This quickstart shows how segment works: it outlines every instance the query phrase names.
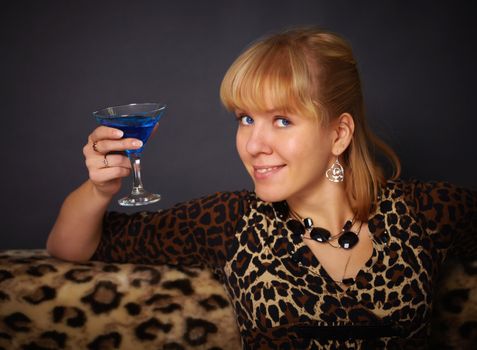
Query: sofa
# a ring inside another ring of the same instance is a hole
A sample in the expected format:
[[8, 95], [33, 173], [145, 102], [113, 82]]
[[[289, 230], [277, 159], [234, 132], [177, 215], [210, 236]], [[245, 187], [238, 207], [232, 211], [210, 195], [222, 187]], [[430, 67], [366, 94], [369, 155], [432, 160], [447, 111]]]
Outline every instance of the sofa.
[[[241, 343], [232, 307], [222, 286], [212, 273], [207, 270], [177, 266], [157, 266], [134, 264], [114, 264], [94, 261], [83, 263], [73, 263], [52, 258], [43, 250], [9, 250], [0, 252], [0, 349], [241, 349]], [[433, 348], [450, 349], [476, 349], [477, 341], [477, 260], [471, 261], [450, 261], [444, 266], [436, 295], [430, 341]]]

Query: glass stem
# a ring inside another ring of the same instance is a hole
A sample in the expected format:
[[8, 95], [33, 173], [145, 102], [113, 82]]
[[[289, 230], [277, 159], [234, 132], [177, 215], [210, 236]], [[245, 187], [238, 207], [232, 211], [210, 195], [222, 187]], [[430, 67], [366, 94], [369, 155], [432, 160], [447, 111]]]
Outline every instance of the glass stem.
[[145, 192], [143, 186], [143, 184], [141, 178], [141, 155], [132, 153], [129, 156], [133, 171], [133, 186], [131, 194], [134, 195], [139, 195], [144, 193]]

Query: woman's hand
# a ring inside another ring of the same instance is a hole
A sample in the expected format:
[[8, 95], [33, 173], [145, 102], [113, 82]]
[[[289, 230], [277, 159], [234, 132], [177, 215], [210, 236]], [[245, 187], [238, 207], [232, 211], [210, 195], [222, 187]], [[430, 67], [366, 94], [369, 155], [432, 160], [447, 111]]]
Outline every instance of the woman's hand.
[[131, 166], [127, 157], [119, 152], [131, 149], [137, 149], [141, 147], [141, 140], [130, 138], [122, 139], [123, 134], [121, 130], [104, 126], [100, 126], [94, 130], [88, 138], [88, 143], [84, 146], [83, 151], [85, 158], [85, 162], [89, 172], [89, 180], [83, 184], [67, 196], [48, 238], [47, 249], [50, 254], [62, 259], [74, 261], [85, 261], [91, 258], [97, 248], [101, 237], [104, 214], [113, 196], [119, 191], [122, 178], [128, 176], [131, 171]]
[[85, 157], [85, 161], [89, 174], [89, 178], [95, 189], [101, 195], [107, 197], [112, 197], [120, 190], [122, 178], [129, 176], [131, 171], [131, 165], [127, 156], [118, 153], [126, 150], [137, 149], [142, 146], [142, 142], [138, 139], [128, 138], [122, 139], [123, 133], [121, 130], [104, 126], [99, 126], [88, 136], [88, 142], [83, 149], [83, 153]]

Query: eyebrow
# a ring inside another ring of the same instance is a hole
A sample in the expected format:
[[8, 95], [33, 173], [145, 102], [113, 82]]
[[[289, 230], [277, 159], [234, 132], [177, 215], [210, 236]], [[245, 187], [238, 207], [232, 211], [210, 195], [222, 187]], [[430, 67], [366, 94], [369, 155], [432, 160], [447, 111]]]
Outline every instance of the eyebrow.
[[[260, 111], [267, 114], [270, 114], [285, 115], [290, 113], [282, 109], [269, 109], [271, 110]], [[234, 112], [237, 113], [250, 113], [250, 112], [245, 110], [239, 109], [235, 109]]]

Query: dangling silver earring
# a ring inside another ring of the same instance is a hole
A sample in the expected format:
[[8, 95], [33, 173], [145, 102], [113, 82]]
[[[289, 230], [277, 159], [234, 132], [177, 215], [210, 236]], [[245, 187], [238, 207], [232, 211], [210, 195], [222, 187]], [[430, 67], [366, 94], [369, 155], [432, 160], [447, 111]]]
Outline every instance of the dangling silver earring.
[[329, 181], [337, 183], [339, 182], [343, 182], [344, 180], [344, 170], [342, 166], [339, 162], [338, 158], [336, 158], [336, 160], [333, 164], [326, 172], [326, 176]]

